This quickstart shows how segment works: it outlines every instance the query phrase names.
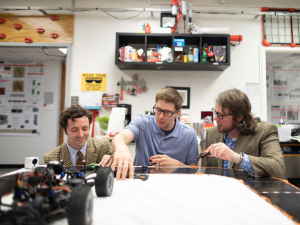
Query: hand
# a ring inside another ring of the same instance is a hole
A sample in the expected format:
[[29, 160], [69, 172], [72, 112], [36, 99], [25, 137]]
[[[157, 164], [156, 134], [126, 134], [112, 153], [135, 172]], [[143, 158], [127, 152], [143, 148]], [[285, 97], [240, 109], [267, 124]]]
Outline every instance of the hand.
[[214, 157], [219, 158], [223, 160], [227, 160], [231, 162], [233, 162], [235, 161], [237, 157], [237, 153], [232, 150], [223, 143], [222, 142], [220, 143], [212, 144], [207, 150], [206, 148], [206, 152], [210, 152], [212, 154], [207, 157]]
[[118, 148], [117, 147], [114, 156], [114, 160], [111, 166], [112, 170], [114, 171], [117, 165], [118, 167], [116, 175], [116, 180], [120, 180], [120, 176], [122, 180], [126, 180], [126, 177], [128, 169], [129, 169], [129, 178], [132, 179], [133, 179], [134, 173], [133, 161], [129, 151], [128, 147], [123, 145]]
[[114, 157], [111, 155], [104, 155], [100, 163], [99, 164], [103, 167], [110, 167], [112, 164], [114, 160]]
[[181, 166], [185, 164], [183, 164], [177, 160], [174, 159], [166, 155], [156, 155], [149, 158], [150, 162], [151, 160], [152, 165], [159, 166]]

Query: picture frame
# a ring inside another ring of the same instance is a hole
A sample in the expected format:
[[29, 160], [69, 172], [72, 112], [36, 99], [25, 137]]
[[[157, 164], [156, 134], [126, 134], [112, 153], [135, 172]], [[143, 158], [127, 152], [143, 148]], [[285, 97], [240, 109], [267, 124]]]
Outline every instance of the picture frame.
[[181, 94], [183, 98], [183, 102], [182, 107], [184, 109], [189, 109], [190, 107], [190, 87], [177, 87], [167, 86], [165, 87], [170, 87], [176, 90]]

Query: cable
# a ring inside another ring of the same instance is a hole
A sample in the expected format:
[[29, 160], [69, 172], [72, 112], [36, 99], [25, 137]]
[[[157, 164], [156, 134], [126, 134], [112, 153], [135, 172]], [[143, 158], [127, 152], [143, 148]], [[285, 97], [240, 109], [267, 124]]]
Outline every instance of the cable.
[[142, 13], [145, 12], [143, 11], [138, 14], [134, 16], [123, 19], [118, 18], [112, 15], [105, 11], [101, 11], [116, 19], [121, 20], [125, 20], [137, 17]]

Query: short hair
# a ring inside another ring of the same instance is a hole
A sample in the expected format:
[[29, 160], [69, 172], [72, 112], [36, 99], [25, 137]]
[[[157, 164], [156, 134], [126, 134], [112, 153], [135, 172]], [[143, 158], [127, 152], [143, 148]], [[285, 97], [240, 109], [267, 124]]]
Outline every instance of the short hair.
[[155, 99], [156, 101], [161, 100], [166, 101], [168, 103], [174, 103], [176, 111], [182, 108], [183, 99], [180, 93], [176, 90], [173, 88], [167, 87], [165, 88], [160, 89], [156, 95]]
[[219, 94], [217, 98], [216, 99], [216, 103], [222, 107], [222, 111], [225, 115], [224, 109], [227, 109], [233, 116], [233, 118], [236, 122], [238, 117], [243, 117], [243, 119], [238, 123], [237, 124], [237, 130], [242, 134], [251, 134], [254, 132], [256, 125], [260, 120], [258, 117], [254, 118], [251, 112], [251, 104], [246, 94], [242, 91], [238, 89], [234, 88], [233, 88]]
[[92, 113], [85, 109], [79, 105], [72, 105], [71, 107], [67, 107], [65, 110], [60, 113], [60, 127], [65, 130], [65, 132], [67, 131], [68, 121], [70, 119], [73, 121], [77, 118], [87, 117], [90, 125], [92, 122]]

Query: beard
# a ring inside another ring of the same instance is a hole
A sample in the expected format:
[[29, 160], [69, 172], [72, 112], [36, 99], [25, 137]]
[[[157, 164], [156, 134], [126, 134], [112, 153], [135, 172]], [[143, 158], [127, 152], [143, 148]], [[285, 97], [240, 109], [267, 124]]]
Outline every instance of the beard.
[[224, 128], [224, 127], [219, 128], [218, 126], [218, 132], [221, 133], [226, 133], [226, 134], [236, 129], [237, 127], [237, 122], [233, 121], [232, 120], [232, 124], [228, 127]]

